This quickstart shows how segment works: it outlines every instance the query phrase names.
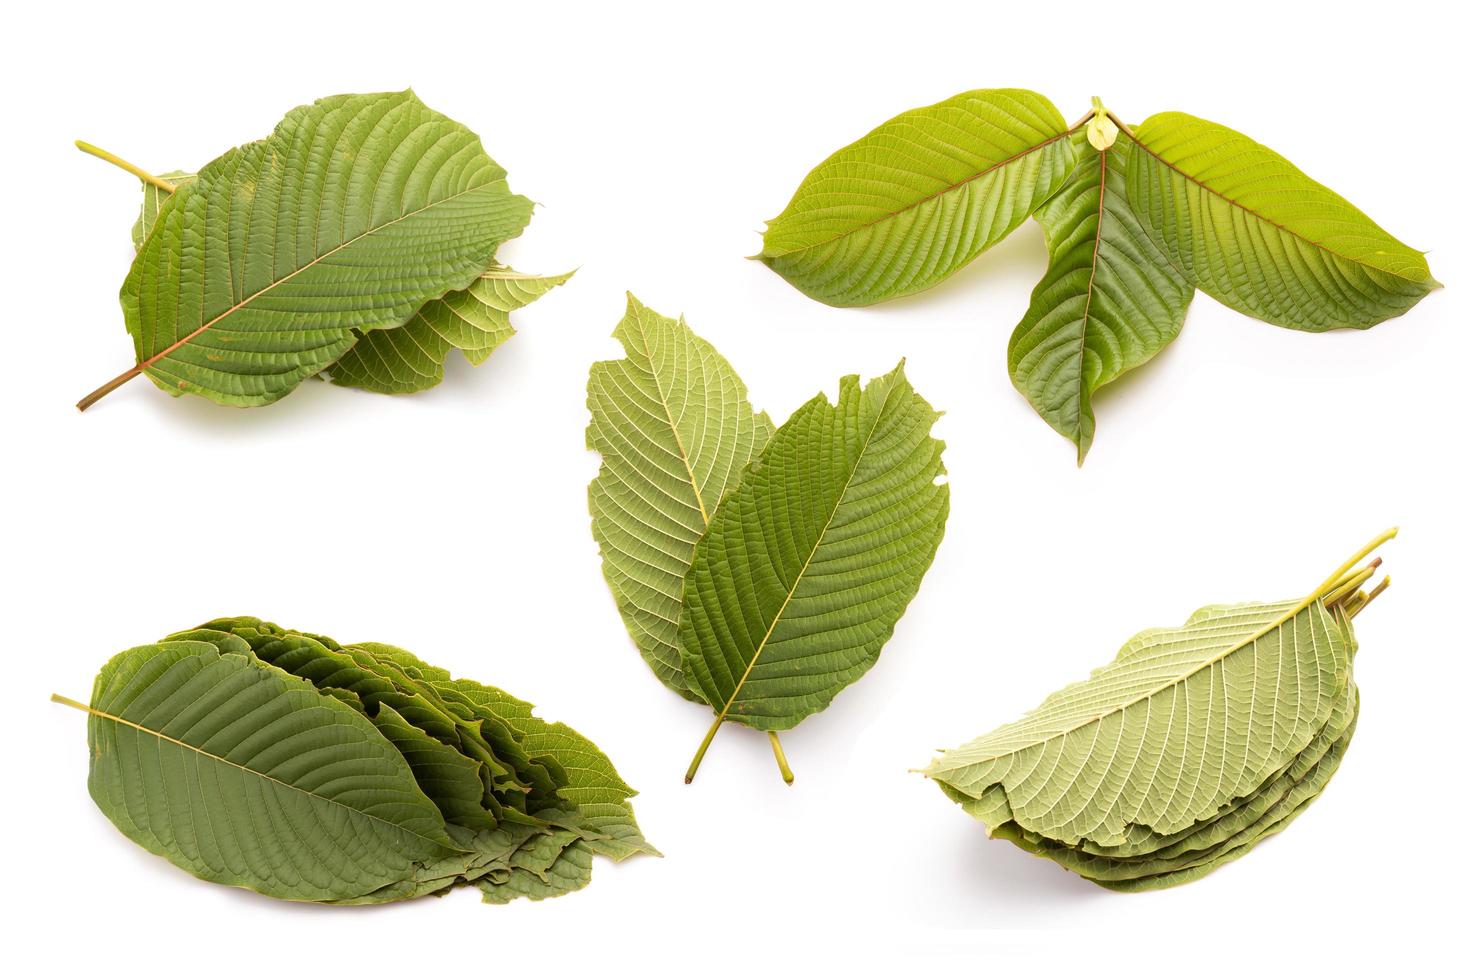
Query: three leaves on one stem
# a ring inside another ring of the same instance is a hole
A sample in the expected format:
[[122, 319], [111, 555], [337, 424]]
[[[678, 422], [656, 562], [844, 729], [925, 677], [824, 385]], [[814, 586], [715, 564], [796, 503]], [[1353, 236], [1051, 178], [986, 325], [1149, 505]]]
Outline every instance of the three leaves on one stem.
[[633, 640], [657, 676], [680, 695], [712, 706], [716, 716], [685, 777], [691, 780], [717, 730], [728, 719], [769, 733], [784, 778], [792, 779], [777, 734], [827, 706], [836, 694], [871, 668], [929, 567], [943, 533], [950, 500], [941, 457], [944, 444], [928, 435], [938, 413], [909, 385], [902, 367], [861, 387], [856, 376], [843, 377], [835, 405], [819, 394], [774, 431], [766, 414], [752, 411], [744, 385], [726, 360], [682, 321], [660, 316], [630, 297], [626, 316], [614, 332], [627, 356], [594, 364], [589, 375], [587, 445], [602, 455], [601, 469], [589, 488], [592, 529], [602, 554], [604, 572]]
[[141, 373], [172, 394], [193, 393], [227, 405], [258, 406], [280, 399], [307, 378], [324, 373], [335, 383], [388, 393], [420, 392], [442, 380], [445, 356], [456, 348], [477, 365], [511, 334], [509, 314], [569, 278], [522, 276], [493, 263], [497, 246], [520, 234], [531, 217], [532, 202], [509, 191], [504, 173], [467, 128], [425, 107], [411, 92], [334, 96], [291, 111], [268, 138], [230, 150], [195, 173], [152, 176], [82, 143], [83, 148], [120, 164], [145, 180], [142, 213], [133, 233], [137, 254], [120, 296], [137, 364], [78, 403], [81, 409]]
[[1093, 397], [1097, 389], [1150, 359], [1177, 336], [1194, 288], [1268, 323], [1309, 331], [1369, 327], [1410, 308], [1438, 285], [1421, 253], [1399, 242], [1346, 200], [1312, 179], [1273, 151], [1226, 127], [1178, 112], [1157, 113], [1133, 131], [1095, 100], [1094, 111], [1071, 127], [1047, 98], [1021, 89], [969, 91], [938, 104], [905, 112], [828, 158], [803, 180], [785, 210], [769, 223], [759, 259], [806, 294], [834, 306], [868, 305], [924, 289], [946, 278], [1034, 215], [1045, 228], [1050, 264], [1010, 341], [1011, 379], [1047, 422], [1077, 445], [1079, 464], [1094, 439]]

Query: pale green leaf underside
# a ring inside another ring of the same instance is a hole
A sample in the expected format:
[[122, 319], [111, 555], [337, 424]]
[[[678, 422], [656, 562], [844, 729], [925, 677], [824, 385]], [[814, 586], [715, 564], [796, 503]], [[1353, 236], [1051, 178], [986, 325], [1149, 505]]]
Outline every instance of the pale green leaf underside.
[[682, 321], [658, 315], [630, 296], [626, 314], [613, 333], [627, 354], [622, 360], [595, 362], [589, 374], [587, 446], [602, 455], [601, 468], [588, 489], [593, 531], [602, 556], [603, 570], [627, 628], [647, 663], [667, 686], [691, 700], [701, 700], [683, 677], [678, 632], [685, 576], [708, 519], [770, 437], [772, 426], [767, 414], [752, 411], [745, 386], [727, 361]]
[[1015, 229], [1060, 186], [1076, 161], [1064, 119], [1047, 98], [1019, 88], [968, 91], [937, 104], [903, 113], [823, 161], [802, 182], [785, 210], [769, 223], [759, 259], [807, 295], [834, 306], [865, 305], [927, 288], [946, 278]]
[[509, 315], [567, 281], [573, 273], [545, 277], [522, 274], [503, 267], [494, 267], [481, 274], [469, 287], [430, 301], [414, 313], [403, 326], [365, 333], [328, 371], [332, 383], [384, 393], [412, 393], [431, 388], [443, 380], [445, 358], [454, 350], [461, 350], [469, 362], [478, 366], [515, 333]]
[[1094, 437], [1093, 396], [1097, 389], [1149, 360], [1179, 334], [1193, 291], [1141, 227], [1127, 198], [1128, 138], [1122, 137], [1104, 154], [1084, 144], [1079, 150], [1080, 162], [1061, 190], [1036, 213], [1046, 232], [1050, 263], [1010, 341], [1009, 362], [1012, 381], [1051, 426], [1076, 444], [1080, 464]]
[[680, 637], [685, 673], [694, 688], [724, 717], [765, 731], [785, 730], [828, 705], [837, 693], [870, 668], [920, 584], [942, 537], [950, 500], [941, 457], [944, 444], [928, 434], [938, 414], [910, 385], [900, 367], [860, 388], [857, 376], [842, 378], [836, 406], [820, 395], [798, 409], [778, 431], [715, 513], [686, 578]]
[[[140, 213], [131, 230], [131, 235], [135, 252], [140, 249], [151, 230], [164, 203], [171, 194], [154, 184], [142, 181], [141, 185], [143, 198], [140, 208]], [[197, 175], [181, 171], [172, 171], [157, 175], [177, 186], [195, 181]]]
[[1357, 726], [1359, 699], [1351, 668], [1357, 648], [1351, 620], [1383, 589], [1361, 591], [1379, 563], [1353, 566], [1396, 532], [1382, 534], [1305, 599], [1200, 608], [1182, 627], [1144, 631], [1125, 644], [1113, 662], [1049, 697], [1025, 717], [940, 756], [924, 771], [954, 801], [995, 835], [1113, 890], [1141, 891], [1190, 882], [1240, 857], [1260, 841], [1282, 830], [1317, 798], [1335, 773]]
[[345, 705], [319, 695], [311, 685], [258, 662], [246, 652], [223, 652], [209, 642], [177, 641], [136, 648], [114, 657], [99, 675], [91, 703], [96, 714], [88, 722], [93, 761], [88, 787], [100, 808], [129, 838], [200, 877], [289, 899], [322, 900], [366, 893], [413, 874], [418, 864], [446, 858], [454, 851], [439, 813], [418, 788], [406, 763], [372, 724]]
[[138, 361], [157, 385], [174, 393], [195, 392], [227, 405], [260, 405], [274, 401], [345, 354], [362, 332], [399, 326], [428, 301], [469, 286], [491, 263], [497, 245], [522, 231], [532, 205], [507, 190], [504, 172], [485, 154], [474, 134], [404, 93], [332, 97], [291, 111], [268, 139], [228, 151], [165, 200], [124, 284], [120, 297]]
[[1273, 833], [1303, 805], [1319, 794], [1336, 770], [1352, 736], [1357, 719], [1358, 702], [1356, 687], [1350, 684], [1335, 704], [1327, 726], [1302, 754], [1257, 793], [1232, 804], [1223, 816], [1181, 833], [1135, 845], [1131, 853], [1108, 853], [1108, 849], [1090, 845], [1071, 849], [1010, 823], [998, 828], [997, 835], [1102, 884], [1127, 885], [1208, 866], [1217, 866], [1221, 859], [1249, 848], [1269, 833]]
[[1310, 178], [1277, 153], [1228, 128], [1181, 112], [1154, 114], [1135, 131], [1142, 151], [1133, 155], [1127, 189], [1142, 224], [1188, 280], [1223, 303], [1271, 323], [1308, 331], [1368, 327], [1406, 311], [1437, 285], [1422, 254], [1396, 240], [1345, 199]]
[[925, 772], [972, 799], [997, 785], [1004, 790], [1014, 822], [1067, 846], [1085, 840], [1105, 846], [1125, 844], [1137, 827], [1154, 834], [1173, 834], [1213, 815], [1237, 797], [1253, 793], [1272, 775], [1290, 764], [1324, 728], [1347, 683], [1351, 638], [1319, 600], [1204, 609], [1181, 628], [1151, 630], [1132, 640], [1114, 662], [1095, 671], [1090, 679], [1057, 692], [1021, 720], [941, 755]]

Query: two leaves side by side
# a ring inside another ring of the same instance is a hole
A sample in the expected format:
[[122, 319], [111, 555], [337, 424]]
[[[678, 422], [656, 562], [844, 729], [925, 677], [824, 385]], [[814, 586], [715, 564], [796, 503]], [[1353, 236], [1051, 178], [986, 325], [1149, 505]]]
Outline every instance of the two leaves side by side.
[[588, 384], [588, 446], [601, 454], [602, 465], [588, 492], [593, 531], [620, 614], [645, 659], [666, 686], [715, 710], [715, 718], [685, 777], [691, 780], [718, 728], [728, 719], [769, 733], [784, 778], [792, 779], [777, 735], [828, 705], [835, 695], [873, 665], [934, 557], [949, 509], [940, 443], [928, 434], [938, 415], [905, 379], [902, 366], [862, 387], [855, 375], [841, 379], [836, 405], [819, 394], [773, 432], [766, 414], [753, 412], [743, 384], [725, 359], [682, 321], [659, 316], [630, 298], [627, 315], [613, 335], [625, 346], [626, 358], [593, 364]]
[[1317, 798], [1338, 767], [1355, 730], [1359, 701], [1351, 667], [1357, 647], [1352, 621], [1388, 584], [1387, 577], [1370, 592], [1363, 591], [1380, 561], [1357, 565], [1396, 532], [1389, 530], [1354, 555], [1306, 597], [1297, 600], [1203, 607], [1181, 627], [1145, 630], [1126, 643], [1113, 662], [1052, 695], [1021, 719], [940, 755], [923, 772], [994, 837], [1000, 837], [1114, 891], [1143, 891], [1190, 882], [1243, 855], [1261, 840], [1282, 830]]
[[511, 333], [508, 315], [568, 277], [526, 277], [493, 264], [497, 246], [521, 233], [531, 215], [531, 201], [509, 192], [504, 171], [487, 156], [473, 132], [424, 106], [411, 92], [331, 97], [291, 111], [267, 139], [230, 150], [195, 174], [179, 172], [158, 179], [123, 164], [145, 181], [142, 213], [132, 232], [137, 254], [120, 296], [138, 364], [80, 402], [82, 409], [141, 372], [172, 394], [197, 393], [224, 405], [269, 405], [306, 378], [326, 372], [335, 383], [388, 393], [417, 392], [439, 383], [448, 351], [459, 349], [478, 364]]
[[396, 647], [371, 643], [345, 645], [248, 617], [215, 621], [115, 656], [100, 670], [89, 705], [52, 697], [89, 713], [90, 792], [99, 807], [128, 838], [198, 877], [285, 899], [337, 904], [373, 904], [441, 893], [465, 883], [478, 885], [486, 902], [554, 897], [586, 885], [596, 853], [619, 860], [637, 853], [658, 854], [642, 837], [627, 798], [634, 795], [603, 752], [573, 729], [536, 718], [531, 705], [493, 688], [453, 676]]
[[932, 286], [959, 269], [1034, 214], [1046, 230], [1050, 265], [1010, 341], [1011, 379], [1046, 421], [1076, 445], [1080, 463], [1094, 440], [1092, 399], [1097, 389], [1150, 359], [1177, 335], [1195, 287], [1227, 305], [1274, 324], [1307, 331], [1369, 327], [1404, 312], [1437, 286], [1421, 253], [1396, 240], [1355, 207], [1273, 151], [1226, 127], [1179, 112], [1157, 113], [1134, 131], [1101, 105], [1071, 127], [1043, 95], [1014, 89], [986, 89], [901, 114], [819, 164], [802, 182], [785, 210], [768, 224], [760, 260], [809, 296], [834, 306], [868, 305]]

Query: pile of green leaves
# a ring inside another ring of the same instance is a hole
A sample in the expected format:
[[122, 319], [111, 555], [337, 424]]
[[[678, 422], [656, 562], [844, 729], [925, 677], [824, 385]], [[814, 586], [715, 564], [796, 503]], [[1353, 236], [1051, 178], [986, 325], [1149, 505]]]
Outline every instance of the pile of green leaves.
[[137, 254], [120, 294], [137, 364], [77, 403], [81, 410], [141, 373], [172, 394], [193, 393], [230, 406], [258, 406], [277, 401], [306, 378], [321, 375], [340, 385], [387, 393], [415, 393], [440, 383], [447, 355], [458, 348], [472, 364], [480, 364], [513, 333], [508, 315], [570, 278], [521, 275], [493, 262], [498, 245], [520, 234], [531, 217], [532, 202], [509, 191], [505, 172], [485, 153], [475, 133], [424, 106], [412, 92], [333, 96], [290, 111], [268, 138], [229, 150], [199, 170], [155, 176], [85, 143], [78, 146], [124, 168], [144, 181], [144, 201], [132, 235]]
[[1127, 642], [1113, 662], [1049, 697], [1020, 720], [940, 755], [924, 772], [993, 836], [1000, 837], [1114, 891], [1144, 891], [1190, 882], [1243, 855], [1263, 839], [1281, 831], [1318, 797], [1339, 766], [1355, 729], [1360, 699], [1351, 673], [1357, 645], [1352, 619], [1388, 585], [1387, 577], [1371, 592], [1361, 591], [1380, 561], [1355, 566], [1396, 532], [1390, 530], [1369, 544], [1302, 600], [1202, 607], [1180, 628], [1146, 630]]
[[642, 837], [627, 799], [634, 795], [599, 748], [568, 726], [536, 718], [529, 703], [425, 663], [403, 649], [376, 643], [341, 645], [324, 636], [295, 632], [249, 617], [217, 620], [116, 655], [98, 674], [89, 706], [53, 695], [53, 699], [89, 711], [90, 792], [99, 807], [128, 838], [198, 877], [285, 899], [336, 904], [372, 904], [443, 893], [466, 882], [478, 886], [487, 902], [560, 896], [588, 884], [594, 854], [620, 860], [637, 853], [658, 854]]
[[1023, 89], [983, 89], [901, 114], [822, 162], [803, 180], [785, 210], [768, 225], [759, 259], [803, 292], [833, 306], [863, 306], [915, 292], [938, 284], [1035, 215], [1045, 230], [1050, 263], [1009, 343], [1009, 368], [1014, 383], [1047, 422], [1076, 445], [1080, 465], [1094, 437], [1093, 397], [1097, 389], [1150, 360], [1178, 335], [1195, 288], [1250, 316], [1293, 329], [1367, 328], [1408, 310], [1437, 285], [1422, 254], [1396, 240], [1343, 198], [1312, 179], [1275, 152], [1224, 126], [1179, 112], [1158, 113], [1133, 130], [1095, 100], [1093, 110], [1071, 127], [1046, 97]]
[[721, 723], [731, 720], [767, 732], [784, 779], [793, 780], [777, 734], [828, 705], [838, 692], [869, 670], [916, 592], [943, 535], [950, 500], [941, 457], [944, 444], [928, 434], [939, 414], [911, 387], [900, 366], [862, 387], [856, 375], [841, 378], [836, 405], [818, 393], [778, 428], [750, 406], [745, 386], [726, 360], [683, 322], [658, 315], [630, 296], [625, 316], [614, 332], [627, 356], [594, 364], [589, 375], [587, 444], [603, 457], [599, 473], [588, 489], [593, 531], [621, 615], [643, 657], [665, 685], [689, 700], [709, 705], [717, 714], [685, 777], [691, 780]]

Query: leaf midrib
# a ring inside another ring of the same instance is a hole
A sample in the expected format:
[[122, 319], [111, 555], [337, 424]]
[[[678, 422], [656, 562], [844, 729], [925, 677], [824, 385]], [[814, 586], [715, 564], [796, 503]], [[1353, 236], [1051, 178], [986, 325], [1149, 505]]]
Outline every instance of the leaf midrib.
[[[851, 470], [822, 530], [817, 537], [808, 555], [760, 643], [755, 649], [744, 672], [718, 715], [716, 725], [722, 724], [751, 674], [789, 603], [799, 588], [800, 583], [822, 543], [843, 502], [858, 469], [882, 420], [884, 412], [896, 385], [890, 385], [886, 391], [874, 419], [874, 423], [856, 457]], [[859, 391], [859, 405], [863, 394]]]
[[[647, 331], [643, 329], [640, 317], [639, 333], [642, 344], [642, 352], [649, 364], [650, 375], [657, 395], [675, 442], [681, 461], [685, 466], [701, 517], [704, 527], [708, 527], [709, 517], [697, 479], [692, 468], [692, 463], [684, 446], [654, 364], [650, 345], [648, 343]], [[692, 563], [692, 546], [690, 563]]]
[[858, 233], [876, 225], [893, 219], [898, 216], [953, 192], [981, 178], [1010, 165], [1023, 158], [1073, 134], [1081, 127], [1075, 126], [1019, 152], [965, 178], [902, 207], [847, 230], [840, 232], [820, 241], [787, 249], [777, 253], [766, 253], [765, 258], [781, 258], [818, 248]]
[[354, 813], [425, 841], [443, 849], [447, 849], [443, 842], [427, 837], [401, 825], [287, 782], [260, 771], [209, 752], [201, 748], [149, 728], [141, 724], [86, 704], [85, 709], [91, 715], [119, 724], [124, 725], [159, 739], [190, 750], [209, 759], [238, 769], [320, 801], [340, 807]]
[[384, 230], [399, 222], [441, 206], [466, 195], [482, 190], [489, 184], [479, 184], [399, 216], [363, 232], [320, 255], [283, 277], [268, 284], [214, 317], [158, 353], [138, 363], [138, 370], [146, 371], [159, 361], [193, 340], [202, 333], [274, 289], [313, 267], [318, 263], [342, 250]]
[[1090, 308], [1094, 293], [1098, 262], [1103, 236], [1103, 223], [1106, 217], [1105, 203], [1106, 199], [1107, 161], [1109, 149], [1097, 152], [1099, 163], [1099, 196], [1097, 208], [1097, 221], [1083, 311], [1081, 319], [1081, 330], [1078, 343], [1077, 365], [1079, 391], [1078, 395], [1077, 442], [1080, 455], [1082, 451], [1082, 419], [1083, 403], [1089, 398], [1085, 374], [1086, 343], [1090, 319]]

